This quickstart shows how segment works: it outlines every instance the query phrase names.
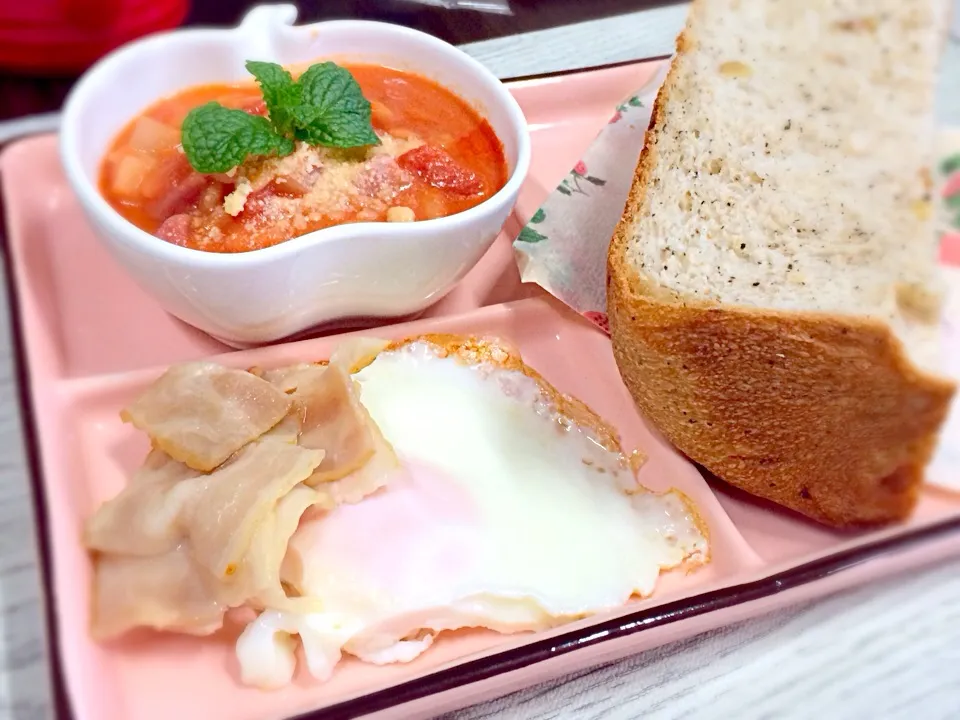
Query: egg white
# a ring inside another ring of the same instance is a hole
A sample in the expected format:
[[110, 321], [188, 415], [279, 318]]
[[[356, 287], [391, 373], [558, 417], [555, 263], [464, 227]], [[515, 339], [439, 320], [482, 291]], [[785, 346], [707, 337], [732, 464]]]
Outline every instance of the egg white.
[[433, 346], [419, 342], [382, 354], [354, 376], [361, 388], [361, 401], [402, 460], [403, 468], [379, 493], [302, 523], [291, 541], [284, 567], [284, 580], [321, 603], [324, 612], [305, 616], [268, 610], [246, 628], [236, 647], [245, 682], [270, 688], [288, 683], [294, 668], [289, 635], [300, 635], [310, 672], [319, 679], [329, 678], [343, 651], [376, 664], [409, 661], [427, 649], [439, 631], [481, 626], [505, 633], [540, 629], [621, 605], [635, 595], [650, 595], [662, 569], [706, 558], [707, 543], [685, 501], [675, 493], [656, 495], [639, 488], [622, 456], [602, 446], [589, 431], [560, 417], [536, 381], [520, 372], [489, 365], [469, 366], [453, 357], [440, 357]]

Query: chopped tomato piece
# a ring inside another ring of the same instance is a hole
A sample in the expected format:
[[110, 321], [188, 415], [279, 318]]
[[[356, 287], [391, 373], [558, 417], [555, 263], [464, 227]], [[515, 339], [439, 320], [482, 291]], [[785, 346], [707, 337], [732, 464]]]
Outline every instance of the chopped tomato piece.
[[186, 246], [189, 237], [191, 226], [190, 216], [186, 214], [178, 214], [169, 217], [161, 223], [156, 232], [156, 236], [171, 243], [183, 246]]
[[432, 186], [460, 195], [473, 195], [482, 191], [482, 184], [479, 178], [471, 171], [462, 167], [446, 152], [440, 148], [424, 145], [407, 152], [398, 157], [397, 161], [401, 168], [417, 174]]

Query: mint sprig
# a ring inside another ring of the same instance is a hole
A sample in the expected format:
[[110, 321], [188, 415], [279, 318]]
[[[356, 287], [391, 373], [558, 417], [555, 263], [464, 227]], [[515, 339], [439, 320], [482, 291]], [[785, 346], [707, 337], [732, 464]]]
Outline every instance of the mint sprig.
[[293, 125], [291, 115], [291, 109], [301, 104], [301, 89], [299, 84], [294, 80], [289, 72], [277, 64], [257, 61], [248, 61], [245, 66], [248, 71], [253, 75], [260, 87], [269, 115], [270, 121], [278, 133], [285, 134], [292, 131]]
[[277, 133], [266, 118], [253, 115], [238, 109], [229, 109], [215, 102], [210, 102], [191, 111], [184, 120], [182, 127], [182, 145], [190, 164], [200, 173], [223, 173], [239, 165], [250, 155], [261, 155], [276, 154], [280, 156], [288, 155], [294, 151], [294, 141]]
[[284, 69], [275, 63], [248, 61], [246, 67], [259, 83], [269, 117], [265, 118], [210, 102], [191, 111], [182, 124], [182, 144], [188, 161], [199, 173], [223, 173], [241, 164], [250, 156], [275, 154], [283, 157], [293, 152], [295, 139], [312, 145], [342, 148], [350, 148], [380, 144], [371, 124], [371, 107], [350, 72], [330, 61], [313, 65], [296, 80]]
[[302, 104], [298, 110], [298, 137], [313, 145], [319, 145], [346, 148], [379, 144], [379, 139], [374, 132], [371, 123], [371, 105], [362, 94], [358, 84], [348, 70], [330, 61], [310, 66], [299, 79], [302, 95]]

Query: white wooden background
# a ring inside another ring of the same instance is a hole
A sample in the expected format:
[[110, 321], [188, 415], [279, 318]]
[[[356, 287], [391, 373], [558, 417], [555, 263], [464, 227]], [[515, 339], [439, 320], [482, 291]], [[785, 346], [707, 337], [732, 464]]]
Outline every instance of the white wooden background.
[[[652, 651], [624, 661], [515, 694], [456, 714], [465, 720], [484, 718], [562, 719], [627, 718], [677, 719], [684, 718], [836, 720], [960, 720], [960, 559], [949, 562]], [[0, 308], [0, 499], [0, 719], [37, 720], [51, 716], [32, 518], [12, 373], [7, 308]], [[469, 45], [465, 48], [502, 76], [516, 76], [670, 53], [685, 12], [682, 5]], [[953, 37], [948, 47], [940, 96], [940, 113], [944, 121], [960, 126], [960, 39]], [[16, 128], [0, 126], [0, 138]], [[49, 125], [52, 119], [43, 117], [37, 127]]]

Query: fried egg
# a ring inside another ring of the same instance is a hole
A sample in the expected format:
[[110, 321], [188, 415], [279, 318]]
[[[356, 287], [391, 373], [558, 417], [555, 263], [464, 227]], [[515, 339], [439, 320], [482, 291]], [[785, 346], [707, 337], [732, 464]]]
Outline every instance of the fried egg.
[[694, 511], [680, 493], [653, 494], [637, 484], [631, 463], [596, 424], [576, 420], [561, 411], [564, 400], [522, 369], [486, 358], [473, 363], [422, 339], [381, 353], [354, 375], [362, 403], [401, 461], [385, 488], [359, 501], [305, 517], [290, 542], [282, 570], [282, 582], [295, 593], [317, 599], [321, 611], [304, 613], [267, 609], [247, 626], [236, 644], [243, 682], [270, 689], [288, 684], [296, 668], [294, 635], [300, 638], [308, 671], [319, 680], [329, 679], [344, 652], [374, 665], [410, 661], [425, 651], [442, 631], [479, 626], [503, 633], [534, 631], [623, 605], [632, 597], [650, 595], [662, 570], [707, 561], [709, 544]]

